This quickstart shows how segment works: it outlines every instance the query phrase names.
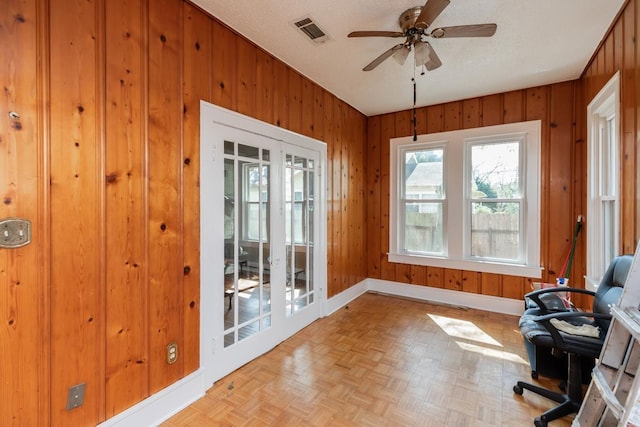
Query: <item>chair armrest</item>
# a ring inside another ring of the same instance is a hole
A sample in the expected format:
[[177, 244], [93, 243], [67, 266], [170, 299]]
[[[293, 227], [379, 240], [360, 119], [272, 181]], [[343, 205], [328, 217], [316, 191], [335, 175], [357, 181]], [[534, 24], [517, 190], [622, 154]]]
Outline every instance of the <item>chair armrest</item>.
[[[528, 298], [534, 301], [543, 312], [543, 313], [558, 312], [549, 308], [544, 302], [541, 297], [547, 294], [554, 294], [568, 292], [579, 293], [589, 295], [593, 297], [595, 296], [595, 292], [588, 290], [579, 288], [563, 287], [553, 287], [549, 288], [545, 288], [530, 292], [525, 295], [525, 300]], [[571, 311], [570, 309], [566, 309], [566, 311]]]

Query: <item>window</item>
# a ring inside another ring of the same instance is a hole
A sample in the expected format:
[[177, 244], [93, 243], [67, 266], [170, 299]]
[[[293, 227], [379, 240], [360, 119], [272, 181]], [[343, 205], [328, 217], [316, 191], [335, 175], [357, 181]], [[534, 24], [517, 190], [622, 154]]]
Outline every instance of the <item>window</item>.
[[394, 262], [534, 277], [542, 277], [539, 262], [539, 184], [540, 121], [534, 121], [419, 136], [415, 143], [411, 137], [391, 139], [391, 175], [390, 246], [389, 261]]
[[619, 73], [616, 73], [589, 105], [587, 113], [588, 121], [588, 155], [587, 218], [589, 222], [587, 229], [587, 274], [586, 279], [587, 289], [594, 290], [599, 283], [611, 260], [618, 254], [619, 240], [619, 134], [618, 126], [619, 108]]
[[[259, 240], [260, 230], [260, 218], [262, 221], [262, 229], [266, 231], [267, 207], [268, 194], [266, 190], [268, 179], [268, 166], [262, 166], [262, 174], [260, 172], [260, 166], [256, 164], [244, 164], [245, 187], [243, 193], [245, 200], [245, 238], [247, 240]], [[262, 213], [260, 213], [260, 207], [262, 207]], [[262, 175], [262, 182], [259, 177]]]

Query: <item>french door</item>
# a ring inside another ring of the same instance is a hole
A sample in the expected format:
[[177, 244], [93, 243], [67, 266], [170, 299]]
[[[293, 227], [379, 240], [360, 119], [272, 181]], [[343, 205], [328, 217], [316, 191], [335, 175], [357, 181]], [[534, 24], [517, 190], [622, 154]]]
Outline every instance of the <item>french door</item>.
[[201, 124], [201, 298], [201, 362], [212, 382], [267, 351], [323, 314], [326, 287], [325, 221], [321, 167], [324, 161], [324, 144], [314, 141], [310, 149], [284, 139], [305, 138], [208, 104], [201, 103]]

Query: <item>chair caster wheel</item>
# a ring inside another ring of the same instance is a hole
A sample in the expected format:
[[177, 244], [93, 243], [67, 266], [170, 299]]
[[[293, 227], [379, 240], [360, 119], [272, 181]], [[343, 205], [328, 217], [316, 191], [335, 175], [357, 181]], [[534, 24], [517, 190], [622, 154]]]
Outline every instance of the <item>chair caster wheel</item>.
[[547, 422], [540, 419], [540, 417], [538, 417], [534, 419], [534, 426], [537, 427], [547, 427]]
[[523, 388], [520, 386], [516, 384], [513, 388], [514, 393], [519, 394], [517, 395], [522, 395], [523, 393]]
[[539, 379], [537, 378], [539, 377], [537, 371], [531, 371], [531, 378], [535, 379]]

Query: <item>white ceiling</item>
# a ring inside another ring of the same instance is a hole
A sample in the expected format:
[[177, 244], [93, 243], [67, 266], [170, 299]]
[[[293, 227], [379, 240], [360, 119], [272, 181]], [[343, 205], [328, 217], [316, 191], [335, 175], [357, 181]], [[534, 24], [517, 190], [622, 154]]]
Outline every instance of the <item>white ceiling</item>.
[[[497, 23], [496, 35], [488, 38], [465, 38], [429, 39], [443, 64], [440, 68], [420, 75], [421, 70], [414, 67], [411, 58], [402, 66], [390, 58], [372, 71], [364, 72], [362, 68], [383, 52], [404, 39], [400, 38], [347, 38], [348, 33], [355, 30], [376, 30], [399, 31], [398, 18], [405, 9], [425, 4], [420, 0], [191, 0], [270, 53], [366, 115], [372, 115], [408, 109], [413, 105], [412, 79], [415, 70], [417, 85], [417, 106], [424, 106], [574, 79], [579, 77], [625, 0], [454, 0], [436, 19], [429, 28], [482, 23]], [[314, 44], [293, 26], [292, 22], [309, 15], [331, 38], [322, 44]]]

